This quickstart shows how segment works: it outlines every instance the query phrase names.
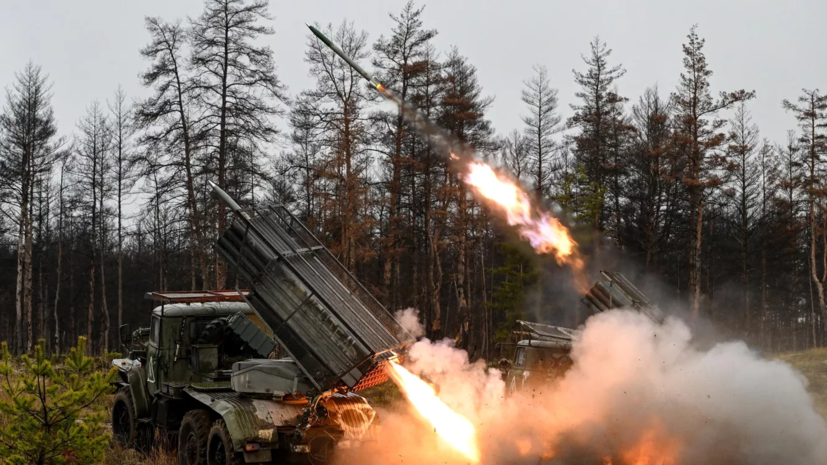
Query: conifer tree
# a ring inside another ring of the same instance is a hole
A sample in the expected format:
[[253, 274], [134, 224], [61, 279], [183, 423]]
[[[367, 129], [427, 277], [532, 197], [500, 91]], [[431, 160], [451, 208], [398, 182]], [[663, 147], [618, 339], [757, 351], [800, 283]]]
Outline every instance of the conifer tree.
[[6, 343], [2, 343], [2, 360], [0, 364], [0, 388], [6, 396], [0, 402], [0, 412], [15, 419], [6, 427], [0, 430], [0, 460], [11, 465], [35, 464], [39, 465], [80, 464], [95, 463], [101, 459], [108, 442], [108, 436], [103, 430], [101, 423], [104, 418], [105, 403], [98, 402], [112, 390], [110, 383], [114, 381], [117, 371], [114, 367], [107, 373], [96, 371], [93, 358], [86, 356], [86, 338], [80, 337], [76, 348], [72, 348], [62, 365], [58, 365], [55, 359], [47, 359], [45, 352], [45, 341], [40, 340], [31, 356], [23, 355], [20, 360], [22, 371], [18, 369], [10, 354]]
[[687, 191], [690, 218], [688, 235], [689, 279], [689, 289], [692, 300], [693, 315], [697, 316], [700, 310], [703, 237], [704, 211], [711, 189], [721, 185], [722, 181], [717, 170], [726, 165], [727, 159], [719, 150], [726, 139], [725, 134], [721, 131], [727, 122], [716, 118], [720, 111], [731, 107], [737, 103], [753, 98], [756, 93], [743, 90], [732, 92], [722, 92], [717, 99], [712, 96], [709, 79], [713, 74], [707, 63], [703, 50], [705, 41], [699, 37], [693, 25], [688, 36], [688, 43], [683, 45], [685, 71], [681, 75], [677, 91], [672, 95], [678, 154], [685, 169], [683, 181]]

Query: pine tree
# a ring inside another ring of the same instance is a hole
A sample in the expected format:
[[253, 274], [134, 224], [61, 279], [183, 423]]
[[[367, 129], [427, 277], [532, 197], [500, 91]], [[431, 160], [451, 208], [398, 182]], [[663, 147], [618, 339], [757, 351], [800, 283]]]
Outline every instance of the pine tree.
[[45, 353], [45, 341], [41, 340], [35, 347], [33, 356], [23, 355], [20, 360], [21, 368], [19, 371], [10, 354], [6, 343], [2, 343], [2, 360], [0, 364], [0, 388], [6, 396], [0, 402], [0, 412], [15, 419], [0, 431], [0, 455], [5, 463], [20, 465], [28, 464], [47, 465], [86, 463], [94, 463], [100, 460], [108, 443], [108, 436], [102, 429], [105, 407], [100, 400], [112, 390], [111, 384], [115, 379], [118, 370], [113, 367], [105, 373], [95, 370], [94, 360], [86, 355], [86, 339], [81, 337], [76, 348], [72, 348], [62, 365], [56, 365], [56, 360], [47, 359]]
[[753, 124], [751, 115], [743, 101], [737, 108], [734, 118], [730, 122], [729, 147], [728, 145], [729, 159], [734, 163], [729, 191], [730, 195], [730, 203], [734, 213], [732, 228], [734, 232], [733, 238], [737, 244], [739, 258], [742, 289], [742, 304], [743, 328], [746, 334], [750, 332], [752, 323], [751, 319], [752, 311], [750, 287], [751, 287], [750, 276], [754, 268], [753, 257], [757, 245], [755, 241], [761, 213], [760, 205], [761, 187], [761, 168], [757, 159], [758, 153], [759, 135], [757, 126]]
[[[484, 97], [478, 80], [476, 68], [454, 48], [447, 57], [444, 70], [444, 92], [438, 121], [461, 142], [471, 147], [479, 153], [485, 153], [490, 147], [493, 132], [490, 121], [485, 118], [485, 113], [493, 101], [491, 97]], [[474, 202], [470, 200], [464, 183], [455, 179], [456, 213], [452, 227], [455, 254], [454, 287], [456, 291], [457, 312], [456, 327], [459, 338], [459, 346], [473, 354], [480, 341], [476, 340], [479, 334], [475, 332], [480, 326], [480, 311], [473, 311], [470, 274], [472, 253], [469, 235], [472, 221], [471, 215], [474, 210]]]
[[630, 203], [631, 217], [624, 235], [624, 241], [633, 250], [638, 252], [646, 268], [654, 272], [658, 266], [658, 259], [665, 254], [667, 240], [670, 233], [670, 220], [673, 216], [668, 213], [677, 208], [676, 201], [675, 165], [672, 158], [670, 143], [672, 127], [669, 103], [660, 96], [656, 86], [647, 89], [632, 109], [632, 123], [636, 129], [634, 134], [636, 138], [631, 142], [628, 172], [628, 188], [627, 195]]
[[146, 28], [150, 35], [150, 43], [139, 52], [144, 58], [152, 61], [150, 68], [140, 76], [142, 85], [154, 89], [154, 95], [137, 103], [135, 111], [135, 125], [142, 131], [138, 142], [148, 151], [172, 156], [168, 163], [143, 157], [140, 161], [143, 166], [145, 176], [168, 165], [179, 166], [183, 173], [181, 183], [185, 192], [184, 210], [187, 215], [190, 254], [196, 258], [201, 278], [202, 289], [210, 289], [212, 281], [210, 276], [209, 253], [210, 248], [204, 208], [199, 205], [197, 173], [202, 169], [196, 164], [198, 123], [194, 122], [193, 83], [186, 71], [185, 53], [187, 30], [180, 22], [168, 23], [159, 18], [145, 18]]
[[588, 68], [585, 73], [574, 70], [575, 82], [581, 86], [581, 91], [574, 94], [583, 102], [571, 106], [575, 113], [568, 121], [568, 126], [580, 129], [580, 133], [574, 136], [574, 152], [577, 159], [582, 165], [589, 183], [583, 188], [589, 190], [588, 197], [592, 198], [592, 203], [597, 203], [592, 210], [593, 217], [589, 218], [591, 224], [597, 231], [603, 231], [605, 220], [605, 196], [607, 180], [606, 167], [612, 114], [618, 99], [612, 90], [615, 82], [626, 73], [621, 64], [610, 68], [608, 59], [613, 51], [597, 37], [590, 43], [590, 56], [582, 58]]
[[544, 66], [534, 65], [535, 75], [529, 80], [524, 82], [525, 89], [522, 90], [521, 99], [527, 105], [529, 112], [528, 116], [523, 116], [522, 120], [525, 125], [525, 133], [531, 160], [534, 192], [536, 197], [541, 200], [550, 196], [552, 173], [555, 169], [553, 159], [556, 145], [552, 137], [563, 129], [560, 125], [562, 118], [557, 112], [558, 103], [557, 90], [550, 87], [548, 76], [548, 70]]
[[[108, 181], [105, 176], [111, 160], [112, 135], [108, 120], [98, 102], [93, 102], [77, 126], [80, 132], [75, 144], [77, 165], [72, 172], [75, 177], [75, 189], [81, 190], [78, 194], [81, 200], [84, 217], [86, 221], [85, 230], [88, 242], [89, 264], [88, 272], [89, 280], [88, 306], [86, 318], [86, 336], [88, 341], [92, 341], [93, 328], [95, 317], [96, 288], [97, 288], [96, 270], [103, 270], [97, 266], [103, 263], [103, 253], [105, 241], [104, 232], [105, 212], [102, 208]], [[105, 296], [105, 287], [102, 287], [102, 309], [106, 311]]]
[[[316, 37], [310, 33], [305, 61], [310, 64], [310, 73], [315, 79], [315, 87], [303, 93], [303, 98], [309, 104], [305, 107], [322, 132], [322, 141], [325, 151], [324, 169], [319, 172], [324, 181], [324, 234], [331, 245], [331, 251], [339, 257], [343, 264], [351, 270], [374, 254], [367, 242], [372, 222], [362, 210], [368, 208], [368, 168], [369, 160], [366, 148], [370, 142], [365, 108], [368, 102], [368, 90], [359, 75]], [[367, 35], [364, 31], [356, 31], [350, 23], [343, 22], [334, 32], [330, 25], [323, 31], [336, 42], [348, 56], [358, 62], [368, 58]]]
[[[798, 106], [785, 99], [782, 103], [783, 107], [793, 113], [801, 129], [800, 142], [802, 149], [806, 151], [806, 172], [804, 182], [804, 187], [807, 193], [808, 207], [809, 257], [810, 278], [815, 288], [818, 301], [818, 313], [821, 317], [823, 326], [822, 331], [827, 333], [827, 304], [825, 300], [824, 284], [827, 279], [827, 266], [824, 265], [821, 276], [818, 271], [817, 248], [817, 229], [818, 214], [823, 214], [823, 206], [825, 191], [822, 182], [822, 156], [827, 150], [827, 95], [821, 95], [817, 89], [811, 90], [803, 89], [803, 94], [798, 100]], [[824, 251], [827, 255], [827, 227], [822, 227], [823, 232]], [[815, 326], [812, 331], [815, 335]]]
[[703, 237], [704, 209], [710, 190], [722, 184], [717, 170], [726, 165], [726, 158], [718, 150], [727, 138], [721, 131], [726, 122], [715, 117], [719, 112], [740, 102], [753, 98], [755, 93], [742, 90], [728, 93], [722, 92], [717, 100], [711, 95], [709, 79], [712, 73], [707, 64], [703, 49], [705, 41], [698, 36], [694, 25], [688, 35], [688, 42], [683, 47], [685, 72], [681, 74], [677, 91], [671, 96], [674, 103], [674, 120], [678, 142], [676, 149], [685, 169], [683, 181], [687, 191], [690, 213], [688, 251], [689, 263], [689, 288], [692, 301], [693, 315], [698, 316], [700, 310]]
[[500, 248], [505, 260], [502, 265], [491, 270], [492, 275], [497, 281], [492, 293], [492, 309], [495, 313], [495, 330], [494, 339], [499, 342], [509, 342], [512, 338], [512, 332], [517, 320], [525, 320], [526, 297], [532, 286], [538, 282], [539, 274], [535, 263], [525, 257], [521, 249], [506, 242], [502, 242]]
[[[224, 189], [232, 189], [228, 184], [228, 172], [232, 155], [229, 151], [242, 141], [247, 144], [271, 143], [278, 132], [272, 117], [284, 114], [279, 102], [285, 100], [284, 87], [276, 74], [272, 49], [257, 43], [265, 37], [273, 34], [273, 29], [260, 23], [271, 19], [268, 12], [269, 0], [207, 0], [203, 13], [192, 25], [190, 32], [191, 56], [190, 63], [194, 72], [192, 88], [202, 110], [199, 137], [208, 149], [209, 157], [218, 163], [213, 167], [218, 185]], [[216, 264], [215, 283], [217, 289], [224, 289], [226, 265], [219, 260]], [[218, 232], [226, 230], [226, 206], [219, 201], [216, 210]]]
[[[16, 81], [6, 96], [6, 105], [0, 118], [0, 191], [2, 195], [2, 207], [6, 216], [15, 219], [17, 228], [17, 272], [15, 310], [15, 352], [20, 353], [32, 346], [33, 340], [31, 323], [33, 294], [32, 287], [33, 270], [34, 198], [39, 179], [48, 179], [56, 156], [63, 141], [56, 137], [57, 127], [51, 103], [50, 85], [48, 79], [39, 66], [29, 62], [22, 72], [16, 75]], [[24, 334], [23, 321], [27, 322]]]
[[[403, 250], [404, 220], [401, 210], [403, 191], [403, 170], [411, 164], [411, 153], [406, 154], [403, 145], [412, 137], [416, 137], [416, 133], [404, 118], [403, 109], [400, 105], [394, 112], [381, 112], [376, 116], [388, 130], [383, 131], [379, 141], [390, 164], [389, 170], [387, 206], [388, 212], [388, 223], [383, 239], [383, 260], [382, 283], [383, 293], [390, 308], [399, 308], [400, 274], [400, 256]], [[390, 37], [381, 36], [373, 46], [374, 54], [373, 64], [378, 69], [380, 80], [387, 86], [395, 90], [402, 102], [408, 102], [410, 94], [421, 79], [424, 69], [424, 58], [431, 40], [437, 35], [435, 30], [424, 29], [421, 18], [424, 7], [416, 8], [410, 0], [398, 16], [390, 15], [395, 25]]]
[[[115, 93], [113, 102], [109, 106], [112, 119], [113, 141], [113, 167], [114, 173], [117, 226], [116, 236], [117, 242], [117, 324], [119, 328], [123, 323], [123, 253], [124, 231], [123, 223], [124, 215], [123, 209], [125, 198], [134, 184], [134, 177], [132, 172], [134, 167], [133, 157], [131, 152], [132, 146], [132, 138], [135, 132], [132, 116], [132, 108], [127, 101], [127, 95], [119, 85]], [[196, 285], [193, 281], [192, 288]]]

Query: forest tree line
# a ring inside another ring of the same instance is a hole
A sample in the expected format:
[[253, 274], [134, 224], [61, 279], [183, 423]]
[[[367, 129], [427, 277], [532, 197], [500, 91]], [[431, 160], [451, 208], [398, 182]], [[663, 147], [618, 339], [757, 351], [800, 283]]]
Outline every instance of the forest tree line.
[[[51, 104], [51, 83], [46, 71], [30, 62], [8, 86], [0, 120], [0, 258], [0, 334], [18, 353], [30, 350], [37, 339], [45, 338], [51, 351], [62, 351], [83, 334], [95, 351], [118, 350], [118, 325], [148, 325], [150, 303], [141, 299], [147, 291], [227, 288], [236, 285], [211, 247], [228, 223], [228, 212], [206, 186], [211, 179], [246, 207], [271, 202], [286, 204], [389, 309], [418, 308], [430, 338], [451, 337], [474, 358], [496, 356], [495, 342], [510, 340], [515, 319], [531, 318], [572, 325], [583, 321], [575, 300], [548, 291], [548, 281], [566, 283], [565, 270], [526, 247], [505, 224], [471, 196], [442, 154], [395, 109], [388, 109], [352, 69], [312, 35], [308, 34], [304, 57], [312, 79], [306, 89], [290, 96], [275, 72], [278, 59], [264, 43], [271, 33], [268, 0], [206, 0], [201, 16], [188, 21], [146, 17], [147, 46], [138, 51], [147, 64], [139, 79], [150, 96], [134, 100], [120, 88], [90, 104], [71, 134], [60, 134]], [[572, 76], [580, 87], [570, 108], [562, 108], [546, 68], [538, 64], [524, 82], [522, 126], [496, 133], [487, 116], [493, 101], [479, 84], [476, 67], [455, 48], [437, 51], [420, 6], [411, 3], [389, 16], [388, 29], [373, 42], [351, 22], [319, 28], [359, 63], [370, 63], [378, 79], [487, 160], [520, 180], [537, 201], [556, 211], [572, 229], [594, 271], [608, 264], [658, 278], [670, 297], [685, 302], [692, 316], [712, 319], [722, 329], [767, 350], [782, 351], [821, 345], [827, 331], [827, 203], [822, 156], [827, 150], [827, 97], [812, 89], [778, 104], [790, 117], [786, 140], [763, 139], [749, 112], [753, 90], [716, 90], [702, 39], [693, 26], [683, 46], [683, 69], [676, 89], [648, 88], [640, 97], [622, 94], [624, 67], [612, 60], [609, 46], [595, 37]]]

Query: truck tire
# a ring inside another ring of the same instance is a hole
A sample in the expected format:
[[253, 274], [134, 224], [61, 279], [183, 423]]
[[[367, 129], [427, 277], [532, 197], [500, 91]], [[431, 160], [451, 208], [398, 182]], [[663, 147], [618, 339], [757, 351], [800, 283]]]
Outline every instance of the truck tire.
[[183, 418], [179, 429], [178, 440], [178, 452], [180, 465], [206, 465], [207, 448], [207, 444], [211, 422], [209, 414], [206, 410], [200, 409], [188, 411]]
[[240, 465], [245, 463], [244, 459], [241, 453], [236, 452], [233, 448], [232, 441], [228, 430], [224, 420], [217, 420], [213, 425], [209, 433], [208, 446], [207, 465]]
[[138, 434], [137, 420], [130, 388], [127, 386], [118, 391], [113, 400], [111, 410], [111, 418], [113, 433], [113, 439], [118, 443], [125, 448], [131, 448], [135, 447]]

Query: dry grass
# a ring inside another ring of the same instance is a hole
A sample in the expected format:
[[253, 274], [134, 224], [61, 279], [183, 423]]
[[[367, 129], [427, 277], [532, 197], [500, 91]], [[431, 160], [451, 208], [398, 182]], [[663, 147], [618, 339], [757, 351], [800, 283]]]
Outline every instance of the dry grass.
[[789, 353], [779, 355], [778, 358], [792, 365], [804, 375], [809, 380], [808, 390], [811, 394], [814, 400], [816, 411], [827, 420], [827, 348], [819, 348], [806, 351]]
[[156, 448], [152, 453], [147, 456], [143, 456], [134, 450], [126, 450], [117, 445], [114, 445], [105, 452], [104, 460], [101, 465], [178, 465], [178, 457], [176, 453], [164, 452]]

